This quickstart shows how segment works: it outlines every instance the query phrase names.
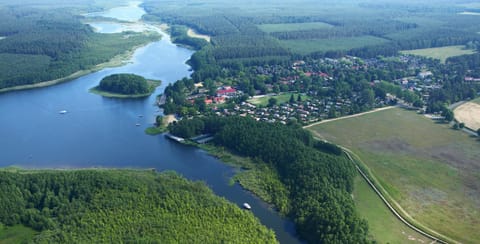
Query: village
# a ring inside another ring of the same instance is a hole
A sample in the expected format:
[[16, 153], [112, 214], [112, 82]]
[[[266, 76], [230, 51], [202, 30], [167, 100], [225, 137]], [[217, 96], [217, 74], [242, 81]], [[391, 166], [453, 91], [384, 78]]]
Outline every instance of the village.
[[[262, 76], [262, 83], [251, 85], [250, 90], [240, 83], [235, 81], [238, 77], [229, 82], [218, 80], [207, 86], [204, 81], [195, 83], [185, 96], [185, 105], [190, 109], [182, 109], [183, 113], [176, 113], [180, 117], [187, 115], [191, 116], [206, 113], [221, 116], [248, 116], [260, 121], [286, 123], [295, 122], [305, 125], [325, 119], [354, 114], [389, 105], [393, 105], [402, 100], [402, 106], [413, 108], [426, 112], [426, 105], [431, 93], [442, 88], [442, 80], [430, 69], [432, 65], [429, 61], [416, 56], [402, 55], [393, 60], [389, 59], [374, 58], [370, 59], [361, 59], [349, 56], [337, 59], [326, 58], [294, 61], [291, 66], [277, 65], [270, 65], [258, 66], [251, 68], [252, 80]], [[472, 77], [464, 77], [465, 81], [478, 82], [480, 79]]]

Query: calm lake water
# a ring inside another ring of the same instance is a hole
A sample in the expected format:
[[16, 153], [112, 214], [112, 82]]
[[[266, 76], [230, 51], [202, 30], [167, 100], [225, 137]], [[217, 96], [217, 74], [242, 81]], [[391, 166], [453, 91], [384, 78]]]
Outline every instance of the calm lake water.
[[[237, 185], [229, 186], [229, 180], [235, 170], [196, 148], [179, 144], [166, 139], [162, 136], [149, 136], [144, 133], [144, 129], [152, 125], [156, 116], [162, 112], [155, 105], [156, 95], [160, 94], [169, 83], [190, 75], [189, 66], [185, 64], [193, 52], [187, 49], [172, 44], [167, 34], [161, 41], [155, 42], [137, 50], [131, 60], [121, 67], [105, 69], [66, 83], [44, 88], [0, 94], [0, 167], [15, 166], [30, 168], [89, 168], [93, 167], [138, 168], [154, 168], [160, 170], [173, 170], [190, 179], [204, 181], [216, 194], [224, 197], [240, 206], [244, 202], [250, 203], [253, 213], [267, 226], [275, 231], [279, 240], [283, 243], [296, 243], [300, 242], [294, 237], [294, 227], [292, 222], [282, 219], [263, 202]], [[89, 93], [89, 89], [97, 85], [103, 77], [116, 73], [134, 73], [152, 79], [163, 80], [162, 84], [151, 97], [143, 99], [122, 99], [106, 98]], [[136, 1], [127, 7], [116, 8], [94, 15], [102, 15], [128, 21], [138, 21], [144, 13]], [[110, 33], [121, 31], [120, 25], [108, 23], [93, 23], [97, 30]], [[155, 29], [155, 27], [142, 23], [135, 23], [143, 28]], [[63, 110], [67, 110], [67, 114], [59, 114]], [[124, 28], [131, 28], [131, 24]]]

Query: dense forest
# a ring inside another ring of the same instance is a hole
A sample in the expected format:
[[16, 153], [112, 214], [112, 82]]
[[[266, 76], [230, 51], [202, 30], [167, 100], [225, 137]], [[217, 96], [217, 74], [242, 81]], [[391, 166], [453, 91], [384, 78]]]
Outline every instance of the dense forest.
[[233, 152], [256, 159], [256, 163], [272, 169], [274, 173], [268, 175], [278, 178], [269, 182], [276, 182], [276, 185], [269, 185], [267, 190], [270, 194], [272, 202], [279, 211], [291, 218], [295, 223], [300, 237], [310, 243], [368, 243], [368, 227], [366, 222], [358, 217], [350, 194], [353, 189], [354, 167], [341, 153], [338, 148], [330, 144], [316, 143], [309, 132], [294, 125], [286, 125], [257, 122], [251, 118], [239, 117], [205, 117], [179, 121], [169, 127], [171, 134], [187, 138], [195, 135], [207, 133], [214, 134], [214, 143], [218, 146], [224, 147]]
[[81, 22], [83, 17], [74, 15], [71, 10], [60, 11], [45, 9], [30, 8], [23, 6], [18, 7], [0, 7], [0, 89], [15, 86], [31, 84], [61, 78], [80, 70], [87, 70], [98, 64], [106, 62], [115, 56], [121, 54], [135, 46], [145, 44], [160, 37], [156, 34], [148, 35], [137, 33], [101, 34], [94, 32], [91, 27]]
[[[213, 78], [220, 73], [220, 67], [229, 67], [233, 65], [280, 63], [290, 58], [299, 58], [303, 56], [293, 50], [285, 41], [292, 40], [304, 40], [319, 43], [332, 40], [336, 41], [349, 40], [354, 41], [353, 37], [371, 37], [383, 40], [382, 44], [363, 43], [358, 47], [352, 48], [347, 45], [319, 51], [314, 51], [306, 55], [314, 57], [340, 57], [347, 54], [361, 57], [392, 56], [403, 50], [456, 45], [464, 45], [470, 41], [480, 40], [477, 33], [480, 20], [479, 16], [458, 14], [464, 11], [474, 11], [464, 6], [469, 1], [442, 1], [435, 5], [426, 3], [422, 4], [412, 1], [392, 1], [388, 3], [345, 1], [340, 2], [322, 1], [314, 5], [309, 1], [264, 1], [251, 4], [243, 2], [205, 1], [201, 4], [197, 4], [193, 1], [172, 4], [168, 1], [149, 0], [144, 4], [147, 14], [146, 19], [155, 20], [177, 25], [189, 26], [200, 32], [212, 36], [212, 44], [203, 48], [192, 57], [192, 64], [197, 72], [193, 75], [203, 79], [207, 77]], [[271, 32], [262, 31], [258, 26], [266, 24], [275, 25], [279, 28]], [[301, 28], [303, 24], [322, 23], [330, 27]], [[286, 28], [282, 31], [282, 26], [287, 24], [298, 24], [298, 30]]]
[[152, 89], [145, 78], [141, 76], [133, 74], [113, 74], [103, 78], [100, 83], [98, 88], [102, 91], [119, 94], [131, 95], [148, 94]]
[[36, 243], [190, 243], [276, 243], [274, 233], [260, 224], [253, 214], [238, 207], [215, 195], [202, 182], [190, 182], [172, 172], [159, 173], [148, 171], [116, 170], [29, 171], [5, 169], [0, 172], [0, 224], [11, 225], [22, 224], [40, 232], [31, 242]]

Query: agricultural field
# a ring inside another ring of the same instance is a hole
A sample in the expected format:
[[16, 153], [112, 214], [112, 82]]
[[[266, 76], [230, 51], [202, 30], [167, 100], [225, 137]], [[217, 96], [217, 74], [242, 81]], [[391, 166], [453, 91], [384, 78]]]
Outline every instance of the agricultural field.
[[[295, 101], [298, 97], [298, 94], [296, 93], [283, 93], [285, 94], [275, 95], [269, 95], [253, 98], [247, 101], [255, 105], [262, 106], [267, 106], [268, 104], [268, 100], [273, 97], [273, 98], [277, 99], [277, 104], [280, 104], [288, 102], [292, 94], [294, 95]], [[306, 95], [301, 94], [301, 97], [303, 101], [308, 100], [310, 97]]]
[[290, 31], [309, 30], [328, 29], [333, 27], [333, 26], [327, 23], [321, 22], [311, 22], [309, 23], [295, 23], [273, 24], [267, 24], [257, 25], [261, 30], [267, 33], [278, 32]]
[[465, 126], [475, 131], [477, 131], [480, 127], [480, 99], [476, 99], [476, 100], [463, 104], [455, 109], [454, 112], [456, 120], [461, 123], [465, 123]]
[[283, 47], [288, 49], [295, 53], [304, 55], [316, 52], [336, 51], [345, 50], [367, 46], [372, 46], [382, 44], [388, 42], [388, 40], [372, 36], [362, 36], [358, 37], [343, 38], [327, 39], [313, 39], [291, 40], [281, 40], [280, 42]]
[[435, 48], [431, 48], [411, 50], [404, 50], [400, 53], [407, 54], [421, 56], [440, 60], [442, 62], [440, 63], [445, 63], [446, 60], [451, 57], [459, 56], [463, 55], [474, 54], [476, 50], [470, 49], [465, 49], [465, 47], [461, 45], [456, 45], [458, 46], [450, 46]]
[[386, 206], [380, 198], [371, 188], [365, 180], [359, 175], [354, 179], [355, 187], [353, 194], [356, 208], [360, 216], [368, 221], [369, 226], [369, 230], [373, 239], [380, 243], [400, 244], [409, 241], [421, 243], [430, 243], [429, 239], [412, 230], [407, 226], [395, 217], [391, 211]]
[[361, 159], [378, 181], [394, 200], [417, 222], [455, 240], [466, 243], [473, 243], [480, 238], [480, 221], [480, 161], [479, 142], [473, 138], [456, 130], [451, 129], [447, 124], [438, 124], [423, 116], [411, 111], [395, 108], [365, 115], [317, 125], [309, 128], [317, 137], [342, 145], [350, 149]]

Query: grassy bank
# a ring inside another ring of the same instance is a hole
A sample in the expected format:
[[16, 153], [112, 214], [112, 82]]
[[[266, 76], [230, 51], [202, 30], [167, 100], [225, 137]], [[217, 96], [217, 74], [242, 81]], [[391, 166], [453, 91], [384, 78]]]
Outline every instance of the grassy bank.
[[480, 173], [478, 142], [466, 135], [453, 130], [446, 124], [437, 124], [423, 116], [412, 112], [396, 108], [366, 115], [322, 124], [309, 128], [319, 137], [345, 146], [353, 150], [370, 169], [372, 173], [387, 192], [412, 218], [425, 226], [461, 242], [471, 243], [480, 238], [480, 234], [476, 230], [480, 228], [480, 224], [477, 220], [480, 216]]
[[[149, 135], [157, 135], [168, 131], [168, 129], [167, 127], [171, 120], [171, 116], [173, 115], [165, 115], [167, 116], [162, 116], [160, 125], [157, 121], [153, 127], [149, 127], [145, 129], [145, 133]], [[158, 121], [158, 116], [157, 119]]]

